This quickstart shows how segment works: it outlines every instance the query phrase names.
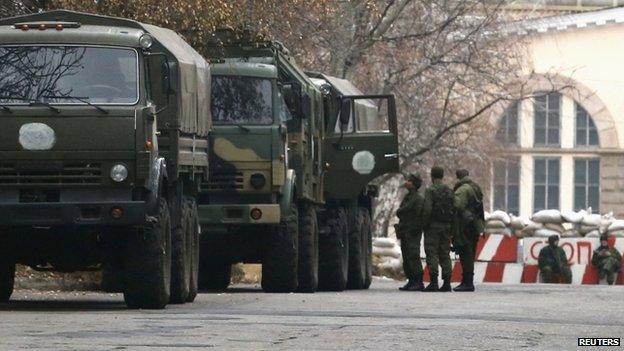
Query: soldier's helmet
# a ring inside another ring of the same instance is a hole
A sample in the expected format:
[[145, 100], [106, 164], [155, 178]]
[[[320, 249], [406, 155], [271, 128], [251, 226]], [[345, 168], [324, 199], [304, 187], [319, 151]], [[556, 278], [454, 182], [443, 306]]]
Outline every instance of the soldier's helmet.
[[559, 240], [559, 236], [557, 235], [550, 235], [552, 236], [548, 237], [548, 241], [549, 245], [555, 245]]
[[600, 240], [601, 242], [604, 241], [608, 241], [609, 235], [606, 233], [605, 233], [600, 236]]
[[443, 179], [444, 177], [444, 170], [442, 167], [434, 166], [431, 170], [431, 177], [434, 179]]

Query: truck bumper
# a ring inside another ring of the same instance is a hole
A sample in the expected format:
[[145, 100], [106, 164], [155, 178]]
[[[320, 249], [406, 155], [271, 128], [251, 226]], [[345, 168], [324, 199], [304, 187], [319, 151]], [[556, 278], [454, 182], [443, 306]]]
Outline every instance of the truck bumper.
[[[198, 205], [198, 211], [200, 224], [278, 224], [281, 219], [281, 213], [279, 204], [247, 204], [241, 205], [236, 204], [232, 205]], [[252, 216], [252, 211], [258, 209], [261, 213], [261, 217], [255, 220]]]
[[[139, 225], [146, 222], [146, 203], [141, 201], [124, 201], [116, 202], [80, 203], [4, 203], [0, 204], [0, 226], [52, 226], [75, 225]], [[122, 213], [121, 217], [115, 218], [110, 214], [113, 208], [121, 209]]]

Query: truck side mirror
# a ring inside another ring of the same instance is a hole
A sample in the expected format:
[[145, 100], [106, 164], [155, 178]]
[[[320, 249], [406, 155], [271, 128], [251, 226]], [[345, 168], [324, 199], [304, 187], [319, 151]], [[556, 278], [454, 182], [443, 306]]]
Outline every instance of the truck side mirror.
[[346, 98], [341, 99], [341, 104], [339, 118], [341, 125], [348, 125], [350, 121], [351, 115], [351, 100]]
[[163, 91], [167, 94], [171, 94], [176, 92], [177, 84], [177, 77], [178, 73], [177, 68], [177, 64], [169, 61], [165, 60], [162, 66], [162, 87]]

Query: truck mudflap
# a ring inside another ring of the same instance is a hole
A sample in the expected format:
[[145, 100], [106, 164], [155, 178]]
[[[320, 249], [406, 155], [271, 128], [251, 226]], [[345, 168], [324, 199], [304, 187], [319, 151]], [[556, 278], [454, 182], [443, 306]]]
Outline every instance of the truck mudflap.
[[234, 204], [232, 205], [199, 205], [198, 209], [200, 224], [275, 224], [280, 223], [281, 217], [280, 204]]
[[55, 203], [6, 203], [0, 204], [0, 226], [49, 226], [72, 225], [107, 225], [111, 226], [122, 225], [136, 225], [146, 222], [146, 203], [142, 201], [115, 201], [113, 202], [79, 203], [75, 202]]

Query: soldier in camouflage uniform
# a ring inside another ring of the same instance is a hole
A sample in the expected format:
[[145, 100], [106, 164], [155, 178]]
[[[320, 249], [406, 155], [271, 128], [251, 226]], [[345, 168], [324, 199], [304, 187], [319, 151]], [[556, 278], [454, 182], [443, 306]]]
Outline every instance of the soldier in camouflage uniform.
[[606, 278], [609, 285], [613, 285], [620, 270], [622, 265], [622, 255], [614, 248], [609, 246], [608, 241], [608, 235], [605, 234], [600, 237], [601, 246], [594, 250], [592, 258], [592, 265], [596, 267], [599, 271], [599, 279], [601, 280]]
[[397, 236], [401, 241], [401, 248], [403, 260], [403, 268], [408, 281], [406, 285], [400, 288], [400, 290], [411, 291], [420, 291], [424, 290], [423, 277], [423, 269], [420, 256], [420, 246], [422, 235], [422, 213], [424, 198], [418, 191], [422, 184], [422, 180], [418, 174], [411, 174], [404, 185], [408, 190], [408, 194], [404, 197], [396, 214], [399, 219], [399, 223], [395, 227]]
[[558, 246], [559, 238], [557, 235], [553, 235], [548, 238], [548, 245], [541, 249], [538, 258], [538, 262], [543, 283], [559, 283], [561, 278], [567, 284], [571, 283], [572, 274], [567, 262], [567, 258], [563, 249]]
[[454, 194], [455, 206], [457, 213], [457, 229], [453, 237], [453, 246], [456, 253], [459, 254], [462, 268], [462, 283], [453, 289], [455, 291], [474, 291], [473, 279], [474, 273], [474, 263], [478, 239], [483, 232], [484, 224], [483, 193], [479, 185], [473, 182], [469, 177], [469, 172], [464, 169], [456, 171], [456, 175], [458, 180], [454, 188]]
[[[444, 170], [438, 166], [431, 169], [432, 186], [426, 190], [423, 211], [426, 262], [429, 269], [430, 283], [424, 291], [451, 291], [450, 283], [452, 270], [452, 265], [450, 257], [450, 246], [451, 234], [454, 229], [455, 212], [453, 191], [447, 185], [443, 184]], [[438, 264], [442, 269], [442, 276], [444, 283], [442, 287], [438, 288]]]

